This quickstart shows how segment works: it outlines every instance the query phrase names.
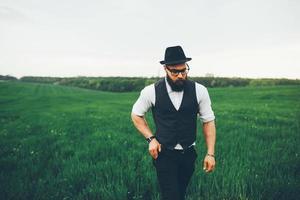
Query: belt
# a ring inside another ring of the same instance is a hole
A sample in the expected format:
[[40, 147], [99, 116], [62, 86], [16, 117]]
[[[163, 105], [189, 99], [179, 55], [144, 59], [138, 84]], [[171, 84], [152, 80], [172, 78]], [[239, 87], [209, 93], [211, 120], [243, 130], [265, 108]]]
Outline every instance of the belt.
[[189, 151], [193, 149], [194, 145], [191, 145], [186, 148], [182, 149], [167, 148], [162, 145], [162, 147], [161, 145], [162, 150], [167, 150], [173, 152], [181, 153], [184, 154], [184, 153]]

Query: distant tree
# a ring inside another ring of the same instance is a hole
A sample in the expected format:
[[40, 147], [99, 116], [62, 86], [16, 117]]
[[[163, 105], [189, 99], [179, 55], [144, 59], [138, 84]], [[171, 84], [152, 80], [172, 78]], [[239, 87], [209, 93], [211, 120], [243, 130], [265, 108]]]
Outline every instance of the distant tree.
[[8, 75], [2, 76], [4, 75], [0, 75], [0, 80], [18, 80], [16, 77]]
[[[22, 81], [31, 82], [46, 83], [78, 87], [97, 90], [117, 92], [122, 92], [139, 91], [147, 85], [154, 83], [163, 77], [153, 77], [149, 78], [139, 77], [86, 77], [82, 76], [78, 77], [63, 78], [57, 77], [42, 77], [26, 76], [19, 79]], [[215, 77], [190, 77], [188, 78], [199, 83], [207, 87], [228, 87], [255, 86], [278, 85], [300, 85], [300, 80], [282, 79], [257, 79], [237, 78]]]

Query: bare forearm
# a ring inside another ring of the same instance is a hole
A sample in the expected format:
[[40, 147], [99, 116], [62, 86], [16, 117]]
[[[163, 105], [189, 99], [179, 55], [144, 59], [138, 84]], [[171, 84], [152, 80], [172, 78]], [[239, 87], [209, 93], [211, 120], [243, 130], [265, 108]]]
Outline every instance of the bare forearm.
[[135, 114], [131, 114], [131, 117], [133, 122], [135, 126], [142, 135], [146, 138], [147, 138], [153, 135], [152, 132], [149, 127], [145, 119], [143, 118], [145, 117], [134, 115]]
[[206, 141], [207, 149], [207, 153], [209, 154], [213, 154], [214, 156], [215, 150], [216, 133], [216, 130], [214, 121], [210, 121], [210, 122], [203, 123], [203, 133]]

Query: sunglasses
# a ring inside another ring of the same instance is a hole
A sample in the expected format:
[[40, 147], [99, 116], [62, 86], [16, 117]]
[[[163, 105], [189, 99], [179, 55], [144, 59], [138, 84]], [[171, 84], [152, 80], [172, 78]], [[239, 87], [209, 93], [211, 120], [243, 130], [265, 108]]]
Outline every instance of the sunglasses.
[[180, 72], [182, 76], [186, 75], [189, 71], [189, 66], [190, 65], [186, 64], [187, 67], [185, 69], [179, 70], [171, 69], [167, 67], [166, 67], [169, 72], [174, 76], [178, 76]]

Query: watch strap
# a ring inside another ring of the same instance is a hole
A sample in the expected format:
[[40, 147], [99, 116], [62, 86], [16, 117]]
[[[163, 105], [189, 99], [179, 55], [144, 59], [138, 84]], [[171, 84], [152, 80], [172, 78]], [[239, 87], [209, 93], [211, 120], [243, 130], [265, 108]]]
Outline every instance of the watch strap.
[[146, 141], [149, 143], [155, 138], [157, 138], [155, 136], [151, 136], [147, 138], [146, 137]]

